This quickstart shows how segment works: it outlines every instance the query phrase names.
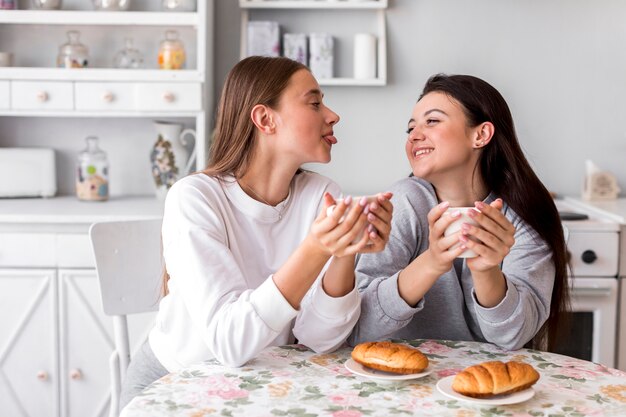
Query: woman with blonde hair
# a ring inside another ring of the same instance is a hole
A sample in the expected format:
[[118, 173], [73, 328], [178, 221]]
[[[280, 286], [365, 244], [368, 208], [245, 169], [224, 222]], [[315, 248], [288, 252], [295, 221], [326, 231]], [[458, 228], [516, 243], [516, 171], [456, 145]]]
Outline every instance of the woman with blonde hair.
[[349, 196], [337, 204], [333, 197], [340, 196], [339, 186], [327, 178], [301, 169], [302, 164], [311, 162], [326, 163], [331, 160], [331, 147], [337, 143], [333, 130], [340, 117], [324, 105], [319, 84], [306, 67], [286, 58], [250, 57], [241, 61], [230, 71], [222, 91], [208, 167], [203, 171], [181, 179], [171, 188], [166, 198], [162, 229], [164, 261], [169, 278], [167, 295], [162, 299], [156, 321], [148, 341], [131, 363], [122, 390], [123, 405], [146, 386], [167, 373], [200, 361], [214, 359], [227, 366], [241, 366], [268, 346], [299, 342], [319, 352], [335, 350], [346, 340], [360, 314], [360, 298], [355, 288], [354, 267], [356, 253], [382, 251], [389, 237], [392, 208], [389, 194], [380, 194], [374, 203], [363, 199], [353, 204]]

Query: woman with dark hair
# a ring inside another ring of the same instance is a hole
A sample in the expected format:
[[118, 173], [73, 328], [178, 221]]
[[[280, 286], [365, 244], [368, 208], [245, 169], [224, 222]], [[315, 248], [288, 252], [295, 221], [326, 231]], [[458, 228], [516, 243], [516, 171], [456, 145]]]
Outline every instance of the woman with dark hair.
[[250, 57], [239, 62], [227, 76], [218, 109], [209, 165], [204, 171], [185, 177], [174, 184], [166, 198], [162, 228], [163, 252], [167, 274], [167, 293], [160, 303], [155, 325], [140, 352], [133, 358], [123, 384], [121, 404], [125, 404], [150, 383], [167, 373], [197, 362], [214, 359], [227, 366], [241, 366], [267, 346], [293, 343], [295, 339], [318, 352], [332, 351], [345, 342], [359, 316], [361, 299], [355, 287], [354, 266], [356, 253], [382, 251], [389, 237], [392, 208], [389, 194], [380, 194], [376, 201], [369, 202], [364, 198], [352, 205], [349, 197], [337, 204], [333, 197], [341, 194], [337, 184], [318, 174], [301, 170], [303, 163], [331, 161], [331, 147], [337, 142], [332, 130], [340, 118], [324, 104], [318, 83], [306, 67], [286, 58]]
[[[390, 242], [382, 253], [361, 255], [357, 264], [357, 284], [362, 294], [361, 317], [350, 338], [351, 343], [389, 338], [421, 338], [487, 341], [511, 350], [518, 349], [530, 342], [537, 348], [553, 348], [559, 324], [568, 304], [567, 263], [564, 236], [557, 210], [549, 193], [530, 167], [518, 142], [510, 110], [501, 94], [485, 81], [471, 76], [438, 74], [428, 80], [408, 122], [406, 150], [413, 175], [392, 186], [394, 209]], [[445, 237], [444, 232], [461, 214], [452, 208], [449, 215], [443, 215], [449, 207], [476, 207], [468, 212], [478, 225], [464, 223], [460, 232]], [[476, 257], [466, 259], [457, 256], [468, 249], [477, 253]]]

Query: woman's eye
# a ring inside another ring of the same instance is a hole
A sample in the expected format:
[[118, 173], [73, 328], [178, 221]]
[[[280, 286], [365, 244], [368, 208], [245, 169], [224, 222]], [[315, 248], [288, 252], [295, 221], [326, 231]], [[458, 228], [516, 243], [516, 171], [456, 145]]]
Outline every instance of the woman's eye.
[[311, 103], [314, 107], [319, 108], [321, 104], [320, 102], [315, 102]]
[[427, 119], [426, 123], [429, 125], [438, 122], [438, 120], [436, 119]]
[[409, 127], [406, 132], [408, 134], [410, 134], [413, 130], [414, 128], [413, 127]]

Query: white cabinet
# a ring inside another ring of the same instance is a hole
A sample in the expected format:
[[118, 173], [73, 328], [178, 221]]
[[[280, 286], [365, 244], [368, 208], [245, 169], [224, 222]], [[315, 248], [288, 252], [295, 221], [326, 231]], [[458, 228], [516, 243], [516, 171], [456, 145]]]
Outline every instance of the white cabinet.
[[[318, 79], [319, 85], [338, 86], [384, 86], [387, 82], [386, 10], [388, 6], [387, 0], [239, 0], [241, 11], [241, 35], [240, 54], [243, 59], [247, 54], [247, 27], [249, 21], [275, 21], [279, 23], [282, 33], [306, 33], [325, 32], [330, 34], [335, 38], [334, 47], [334, 68], [336, 77], [327, 79]], [[353, 57], [354, 35], [359, 32], [369, 33], [377, 37], [377, 77], [372, 79], [357, 79], [353, 77], [354, 69]]]
[[[107, 417], [110, 399], [109, 357], [114, 347], [112, 320], [102, 312], [99, 287], [87, 231], [90, 224], [97, 221], [150, 218], [161, 218], [161, 209], [153, 198], [122, 199], [94, 206], [80, 202], [72, 197], [61, 197], [53, 199], [14, 199], [4, 201], [0, 215], [0, 325], [0, 416], [39, 417]], [[132, 354], [146, 338], [154, 319], [154, 313], [129, 316], [129, 330]]]

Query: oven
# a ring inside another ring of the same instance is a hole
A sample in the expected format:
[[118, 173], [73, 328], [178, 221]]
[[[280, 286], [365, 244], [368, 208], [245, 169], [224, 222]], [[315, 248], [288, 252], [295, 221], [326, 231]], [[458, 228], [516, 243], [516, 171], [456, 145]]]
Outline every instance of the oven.
[[570, 333], [557, 343], [555, 351], [570, 356], [603, 364], [610, 367], [616, 367], [616, 354], [619, 289], [618, 270], [620, 225], [612, 219], [600, 216], [592, 211], [585, 210], [584, 204], [577, 204], [568, 201], [556, 200], [566, 234], [571, 269], [569, 279], [571, 294]]

